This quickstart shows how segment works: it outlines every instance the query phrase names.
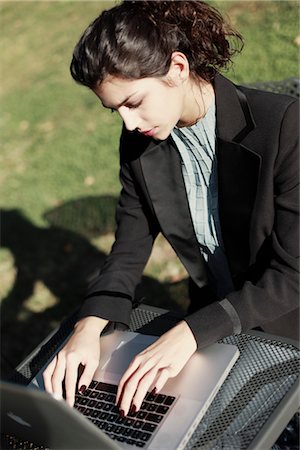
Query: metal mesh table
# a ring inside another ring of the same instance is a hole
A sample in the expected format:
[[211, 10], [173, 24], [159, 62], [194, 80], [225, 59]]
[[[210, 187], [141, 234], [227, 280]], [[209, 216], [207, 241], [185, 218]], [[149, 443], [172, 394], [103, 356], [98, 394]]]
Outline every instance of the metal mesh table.
[[[240, 357], [187, 445], [186, 449], [196, 448], [201, 450], [216, 449], [238, 450], [255, 448], [261, 450], [270, 448], [291, 417], [297, 410], [299, 406], [299, 398], [297, 394], [299, 375], [299, 349], [297, 343], [290, 341], [284, 342], [260, 332], [224, 338], [221, 342], [237, 345], [240, 351]], [[149, 330], [152, 320], [155, 332], [159, 328], [167, 329], [172, 321], [172, 314], [168, 313], [163, 314], [159, 311], [144, 311], [136, 310], [132, 318], [131, 329], [136, 330]], [[146, 323], [150, 319], [150, 324]]]
[[250, 84], [247, 86], [254, 88], [281, 94], [285, 94], [293, 96], [299, 98], [300, 96], [300, 82], [299, 78], [292, 77], [283, 80], [275, 81], [266, 81]]
[[[291, 341], [283, 341], [263, 333], [257, 332], [224, 338], [221, 342], [237, 345], [240, 351], [240, 357], [189, 441], [186, 450], [196, 448], [200, 450], [217, 449], [233, 450], [252, 449], [261, 450], [270, 448], [299, 406], [299, 399], [297, 395], [297, 390], [299, 370], [299, 350], [297, 344]], [[41, 344], [16, 370], [12, 380], [26, 385], [45, 364], [49, 358], [60, 347], [70, 334], [75, 320], [74, 315], [62, 323], [61, 327], [46, 341]], [[130, 326], [131, 330], [149, 334], [160, 335], [175, 324], [181, 318], [177, 315], [161, 309], [143, 305], [133, 311]], [[19, 445], [12, 448], [34, 448]]]

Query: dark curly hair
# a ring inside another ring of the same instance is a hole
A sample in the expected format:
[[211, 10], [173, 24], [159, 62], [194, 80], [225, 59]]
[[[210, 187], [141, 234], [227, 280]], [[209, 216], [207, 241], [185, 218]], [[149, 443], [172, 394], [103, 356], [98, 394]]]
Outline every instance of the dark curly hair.
[[162, 77], [167, 74], [170, 66], [172, 53], [177, 50], [185, 54], [189, 62], [191, 74], [196, 77], [209, 81], [213, 79], [216, 73], [230, 62], [233, 55], [241, 50], [243, 46], [243, 40], [240, 34], [228, 25], [216, 9], [202, 1], [126, 1], [100, 14], [87, 28], [75, 48], [70, 69], [73, 77], [77, 82], [94, 89], [109, 75], [117, 76], [128, 79], [138, 79], [148, 77]]

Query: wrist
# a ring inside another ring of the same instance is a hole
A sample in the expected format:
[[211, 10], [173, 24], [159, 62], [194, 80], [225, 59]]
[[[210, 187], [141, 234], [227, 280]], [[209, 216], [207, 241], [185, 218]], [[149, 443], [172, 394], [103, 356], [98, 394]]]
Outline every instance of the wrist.
[[186, 321], [183, 320], [178, 324], [181, 328], [182, 332], [183, 332], [185, 337], [189, 342], [190, 346], [194, 348], [193, 349], [195, 352], [197, 349], [197, 342], [195, 337], [191, 329]]
[[93, 334], [95, 334], [99, 335], [103, 330], [107, 324], [108, 320], [100, 318], [100, 317], [93, 316], [89, 316], [79, 320], [75, 325], [75, 327], [74, 327], [76, 331], [87, 331]]

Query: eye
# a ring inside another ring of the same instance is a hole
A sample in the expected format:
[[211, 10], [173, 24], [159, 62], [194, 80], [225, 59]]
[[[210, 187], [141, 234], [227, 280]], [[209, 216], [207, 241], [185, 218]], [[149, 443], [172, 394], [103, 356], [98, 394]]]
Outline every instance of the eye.
[[140, 101], [136, 103], [127, 104], [126, 106], [130, 109], [136, 109], [141, 105], [142, 101]]

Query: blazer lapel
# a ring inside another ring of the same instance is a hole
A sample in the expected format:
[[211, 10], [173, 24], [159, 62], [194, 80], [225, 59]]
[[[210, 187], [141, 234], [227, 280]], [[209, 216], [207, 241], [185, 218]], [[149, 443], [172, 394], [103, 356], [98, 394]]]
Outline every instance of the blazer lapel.
[[153, 206], [164, 235], [176, 250], [179, 257], [186, 268], [189, 274], [198, 286], [202, 287], [207, 284], [205, 265], [203, 258], [201, 254], [194, 230], [190, 213], [184, 182], [182, 174], [180, 157], [172, 142], [172, 138], [150, 147], [142, 155], [140, 161], [147, 188], [151, 198]]
[[217, 141], [219, 196], [219, 211], [223, 240], [231, 271], [233, 276], [247, 269], [250, 259], [251, 219], [256, 196], [261, 164], [261, 156], [240, 143], [255, 126], [247, 101], [243, 93], [222, 76], [217, 76], [215, 82], [217, 121]]

